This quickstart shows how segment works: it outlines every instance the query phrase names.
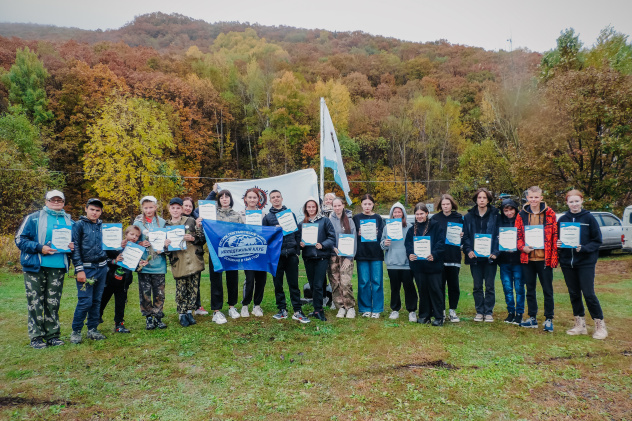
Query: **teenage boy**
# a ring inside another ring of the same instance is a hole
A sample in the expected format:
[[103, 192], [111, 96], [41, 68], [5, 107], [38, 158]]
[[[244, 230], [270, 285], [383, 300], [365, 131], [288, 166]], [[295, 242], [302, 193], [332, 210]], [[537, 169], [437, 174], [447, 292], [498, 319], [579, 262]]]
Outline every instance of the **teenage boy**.
[[[545, 318], [544, 331], [553, 332], [554, 303], [553, 292], [553, 270], [558, 264], [557, 244], [558, 234], [558, 228], [555, 212], [543, 202], [542, 189], [537, 186], [532, 186], [527, 191], [527, 201], [516, 220], [515, 225], [517, 229], [517, 248], [521, 252], [520, 259], [523, 269], [523, 276], [526, 288], [526, 295], [529, 318], [519, 325], [528, 328], [538, 328], [537, 318], [538, 306], [536, 295], [536, 278], [538, 278], [542, 287], [544, 298], [544, 312]], [[534, 249], [525, 244], [525, 227], [539, 225], [543, 227], [544, 249]]]
[[85, 209], [86, 215], [81, 217], [72, 227], [72, 238], [74, 245], [74, 249], [72, 253], [72, 260], [75, 267], [77, 292], [78, 300], [73, 319], [70, 343], [77, 344], [82, 343], [82, 329], [87, 315], [87, 338], [95, 340], [102, 340], [107, 338], [97, 330], [100, 317], [100, 306], [108, 269], [107, 264], [107, 256], [102, 247], [102, 222], [100, 218], [104, 204], [97, 198], [88, 199]]
[[[30, 346], [35, 349], [42, 349], [48, 346], [56, 346], [65, 344], [59, 339], [60, 329], [58, 312], [62, 294], [64, 277], [69, 265], [69, 259], [67, 254], [57, 252], [51, 245], [53, 225], [73, 225], [70, 215], [64, 212], [65, 196], [60, 190], [48, 191], [45, 197], [45, 205], [42, 209], [27, 216], [16, 233], [15, 242], [21, 253], [20, 259], [23, 270], [27, 300], [28, 316], [28, 332], [30, 340]], [[71, 242], [68, 248], [72, 249], [73, 244]]]
[[[298, 283], [298, 271], [300, 247], [300, 233], [297, 229], [297, 231], [284, 236], [276, 274], [273, 278], [275, 293], [276, 304], [279, 311], [272, 317], [280, 320], [288, 317], [285, 293], [283, 289], [283, 278], [285, 272], [290, 293], [290, 297], [294, 313], [292, 318], [302, 323], [306, 323], [310, 322], [309, 318], [303, 314]], [[277, 213], [287, 210], [283, 204], [283, 198], [279, 190], [272, 190], [270, 193], [270, 199], [272, 206], [268, 214], [263, 219], [262, 226], [280, 226], [277, 217]], [[298, 224], [294, 215], [293, 216], [296, 224]]]

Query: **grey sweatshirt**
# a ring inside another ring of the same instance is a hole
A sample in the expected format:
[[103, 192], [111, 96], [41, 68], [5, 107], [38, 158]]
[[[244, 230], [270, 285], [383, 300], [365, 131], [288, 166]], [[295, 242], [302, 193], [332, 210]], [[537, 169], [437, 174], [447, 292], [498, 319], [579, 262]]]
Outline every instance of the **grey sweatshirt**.
[[[404, 243], [404, 241], [392, 241], [390, 246], [385, 246], [385, 240], [387, 240], [387, 231], [385, 227], [383, 231], [380, 244], [382, 249], [385, 250], [385, 256], [384, 260], [387, 266], [387, 269], [404, 270], [410, 270], [409, 265], [409, 261]], [[400, 208], [402, 211], [406, 221], [407, 215], [404, 207], [399, 201], [392, 206], [389, 214], [390, 218], [393, 218], [393, 212], [395, 208]], [[403, 238], [406, 238], [406, 235], [411, 225], [407, 223], [407, 226], [402, 227], [403, 233]]]

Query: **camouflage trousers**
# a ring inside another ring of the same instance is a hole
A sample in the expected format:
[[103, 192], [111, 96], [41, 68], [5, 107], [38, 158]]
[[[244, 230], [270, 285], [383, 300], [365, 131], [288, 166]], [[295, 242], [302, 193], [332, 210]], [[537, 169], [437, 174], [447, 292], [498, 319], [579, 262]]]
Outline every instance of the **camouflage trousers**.
[[176, 284], [176, 297], [177, 313], [182, 314], [187, 313], [188, 310], [194, 311], [198, 308], [196, 304], [201, 273], [200, 272], [183, 277], [175, 278]]
[[25, 287], [26, 291], [28, 315], [28, 333], [30, 339], [41, 337], [45, 340], [59, 337], [60, 333], [60, 328], [58, 312], [62, 294], [64, 277], [67, 270], [60, 268], [48, 268], [42, 267], [39, 272], [24, 272]]
[[[165, 299], [165, 274], [148, 274], [142, 272], [138, 274], [139, 292], [140, 309], [143, 316], [154, 316], [158, 318], [164, 318], [163, 308]], [[153, 295], [153, 302], [152, 299], [152, 293]]]
[[328, 272], [330, 283], [332, 290], [332, 299], [338, 309], [343, 307], [347, 309], [354, 307], [356, 305], [351, 282], [353, 272], [353, 263], [351, 263], [347, 269], [342, 270], [341, 265], [344, 258], [337, 256], [331, 256]]

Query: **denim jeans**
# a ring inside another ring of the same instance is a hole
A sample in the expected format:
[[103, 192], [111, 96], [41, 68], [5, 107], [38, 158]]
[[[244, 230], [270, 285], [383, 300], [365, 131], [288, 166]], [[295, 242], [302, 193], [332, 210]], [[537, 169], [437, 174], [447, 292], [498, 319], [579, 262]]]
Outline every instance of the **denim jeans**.
[[383, 273], [383, 261], [357, 261], [358, 283], [358, 306], [360, 313], [370, 312], [375, 313], [380, 313], [384, 311]]
[[[524, 313], [525, 305], [525, 288], [522, 275], [522, 264], [500, 264], [500, 276], [504, 292], [508, 313], [522, 314]], [[514, 298], [514, 289], [515, 291], [515, 301]]]
[[[87, 314], [87, 322], [86, 324], [88, 329], [96, 329], [99, 324], [101, 299], [105, 285], [108, 269], [106, 265], [100, 268], [85, 268], [85, 272], [86, 278], [95, 278], [96, 282], [92, 285], [76, 282], [77, 286], [77, 292], [78, 300], [73, 319], [72, 326], [72, 331], [81, 331]], [[85, 290], [81, 289], [85, 286]]]

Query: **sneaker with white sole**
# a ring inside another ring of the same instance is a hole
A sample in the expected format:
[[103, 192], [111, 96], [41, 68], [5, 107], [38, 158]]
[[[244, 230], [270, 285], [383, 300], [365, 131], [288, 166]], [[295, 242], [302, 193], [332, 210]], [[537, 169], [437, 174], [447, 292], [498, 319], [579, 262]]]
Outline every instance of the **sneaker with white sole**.
[[295, 320], [299, 321], [301, 323], [305, 324], [310, 322], [310, 319], [306, 316], [304, 315], [302, 311], [298, 311], [293, 314], [292, 319]]
[[543, 330], [546, 332], [548, 332], [552, 333], [554, 330], [552, 319], [546, 319], [545, 321]]
[[195, 314], [198, 315], [207, 315], [209, 314], [201, 305], [201, 307], [196, 310], [195, 309]]
[[212, 318], [212, 322], [214, 322], [217, 324], [223, 324], [227, 322], [227, 320], [223, 313], [220, 311], [215, 311]]
[[523, 321], [520, 325], [521, 327], [530, 328], [538, 328], [538, 323], [536, 318], [534, 317], [529, 317], [527, 320]]
[[409, 322], [417, 323], [417, 317], [416, 312], [413, 311], [409, 313]]
[[390, 319], [394, 320], [399, 318], [399, 311], [392, 311], [389, 316], [389, 320]]
[[338, 312], [336, 316], [338, 318], [344, 318], [346, 314], [346, 309], [343, 307], [341, 307]]
[[263, 317], [264, 314], [263, 313], [262, 309], [259, 305], [255, 305], [253, 308], [252, 314], [256, 317]]
[[380, 318], [380, 313], [371, 313], [371, 318], [377, 319]]
[[473, 322], [481, 322], [485, 319], [484, 318], [483, 314], [476, 314], [476, 315], [473, 320], [475, 321]]
[[77, 330], [79, 331], [72, 331], [70, 338], [70, 342], [73, 344], [80, 344], [82, 341], [82, 334], [81, 330]]
[[369, 318], [371, 317], [372, 313], [370, 312], [363, 312], [362, 315], [362, 317]]
[[239, 313], [235, 308], [236, 307], [230, 307], [228, 313], [229, 317], [236, 319], [241, 317]]
[[[247, 306], [243, 306], [241, 310], [240, 315], [241, 317], [248, 318], [250, 315]], [[229, 309], [229, 313], [230, 315], [230, 311]]]
[[460, 321], [459, 317], [457, 315], [455, 310], [454, 309], [450, 309], [449, 312], [449, 319], [451, 323], [459, 323]]
[[272, 316], [274, 319], [278, 320], [285, 319], [288, 317], [288, 313], [286, 309], [280, 309], [278, 313]]
[[494, 322], [494, 319], [492, 315], [487, 315], [486, 314], [484, 322], [485, 321], [486, 322]]
[[348, 309], [347, 308], [346, 314], [346, 318], [352, 319], [356, 317], [356, 312], [354, 308], [353, 307]]

